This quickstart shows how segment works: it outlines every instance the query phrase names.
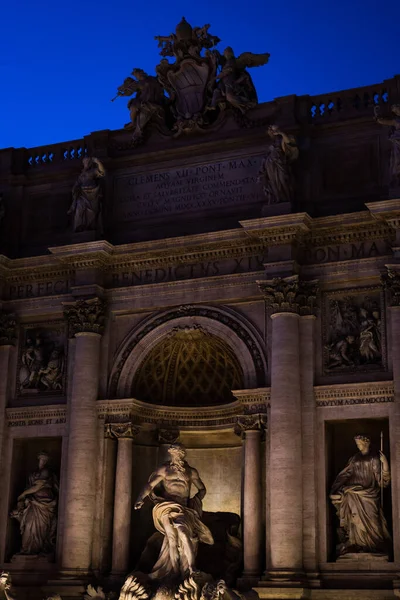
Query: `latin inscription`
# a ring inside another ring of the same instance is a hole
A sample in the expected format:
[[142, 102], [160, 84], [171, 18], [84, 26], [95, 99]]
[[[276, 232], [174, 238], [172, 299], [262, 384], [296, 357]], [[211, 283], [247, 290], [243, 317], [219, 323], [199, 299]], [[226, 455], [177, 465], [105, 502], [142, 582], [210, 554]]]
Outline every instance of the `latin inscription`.
[[383, 240], [377, 240], [373, 242], [361, 242], [353, 244], [348, 244], [320, 247], [305, 249], [303, 259], [307, 264], [312, 264], [351, 260], [355, 260], [380, 256], [391, 253], [391, 249], [387, 242]]
[[66, 423], [66, 418], [48, 418], [44, 419], [38, 419], [18, 420], [8, 421], [8, 427], [13, 427], [34, 426], [51, 425], [58, 424], [62, 424]]
[[182, 168], [163, 172], [141, 173], [122, 177], [116, 180], [115, 187], [115, 218], [119, 221], [129, 221], [153, 217], [160, 217], [185, 212], [200, 212], [217, 208], [257, 203], [263, 201], [263, 195], [261, 187], [257, 182], [258, 173], [262, 157], [247, 157], [208, 164]]
[[55, 281], [49, 281], [35, 282], [27, 284], [10, 285], [9, 290], [9, 299], [23, 299], [64, 294], [69, 292], [69, 280], [57, 280]]
[[247, 272], [254, 271], [260, 271], [264, 269], [264, 264], [267, 260], [267, 255], [256, 255], [258, 256], [243, 257], [235, 259], [178, 265], [163, 268], [151, 269], [113, 273], [109, 285], [112, 287], [121, 287], [184, 280]]

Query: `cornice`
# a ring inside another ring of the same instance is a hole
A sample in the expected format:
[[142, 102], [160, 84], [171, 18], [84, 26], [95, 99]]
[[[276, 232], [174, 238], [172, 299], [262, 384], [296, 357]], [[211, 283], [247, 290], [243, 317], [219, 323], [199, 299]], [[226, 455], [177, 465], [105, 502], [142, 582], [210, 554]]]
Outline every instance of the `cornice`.
[[6, 408], [6, 416], [8, 424], [8, 427], [25, 426], [38, 426], [43, 425], [66, 424], [66, 414], [67, 410], [65, 405], [52, 405], [48, 406], [43, 406], [12, 408]]
[[200, 407], [186, 408], [151, 405], [134, 399], [126, 399], [122, 400], [103, 400], [97, 402], [98, 418], [107, 422], [117, 422], [128, 419], [136, 425], [146, 423], [157, 427], [170, 426], [175, 426], [180, 429], [187, 428], [208, 428], [235, 427], [236, 417], [243, 412], [241, 403], [237, 401], [229, 404], [212, 407]]
[[265, 253], [268, 247], [295, 243], [304, 247], [313, 247], [353, 243], [381, 239], [391, 242], [396, 234], [393, 219], [398, 213], [391, 201], [380, 201], [387, 206], [387, 210], [378, 212], [374, 202], [368, 206], [372, 212], [368, 211], [312, 219], [307, 213], [299, 213], [249, 220], [240, 222], [241, 229], [231, 230], [115, 246], [104, 240], [58, 247], [49, 248], [51, 255], [18, 259], [11, 259], [0, 255], [0, 277], [13, 284], [25, 281], [37, 281], [60, 277], [71, 277], [77, 269], [93, 269], [107, 271], [152, 269], [179, 265], [231, 259]]
[[314, 391], [316, 404], [319, 408], [336, 406], [361, 405], [380, 403], [389, 403], [394, 402], [394, 385], [393, 381], [386, 381], [382, 382], [374, 382], [347, 384], [330, 385], [318, 386], [314, 387]]

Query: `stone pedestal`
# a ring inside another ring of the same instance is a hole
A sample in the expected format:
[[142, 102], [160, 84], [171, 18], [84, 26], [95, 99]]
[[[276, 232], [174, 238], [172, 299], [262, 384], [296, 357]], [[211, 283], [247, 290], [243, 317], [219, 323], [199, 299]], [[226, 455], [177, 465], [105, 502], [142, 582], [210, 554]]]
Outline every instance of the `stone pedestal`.
[[118, 439], [117, 461], [116, 472], [114, 502], [113, 534], [112, 557], [112, 575], [119, 577], [127, 574], [129, 568], [130, 550], [133, 476], [132, 468], [133, 460], [133, 439], [140, 430], [129, 423], [124, 424], [113, 424], [108, 428], [108, 432]]
[[71, 305], [65, 312], [69, 320], [70, 334], [75, 336], [75, 348], [72, 390], [67, 414], [69, 434], [65, 500], [65, 509], [62, 554], [62, 571], [67, 574], [71, 572], [78, 573], [87, 573], [91, 565], [91, 558], [96, 488], [96, 466], [98, 442], [96, 402], [98, 391], [100, 344], [104, 318], [104, 303], [97, 299], [87, 302], [81, 301]]

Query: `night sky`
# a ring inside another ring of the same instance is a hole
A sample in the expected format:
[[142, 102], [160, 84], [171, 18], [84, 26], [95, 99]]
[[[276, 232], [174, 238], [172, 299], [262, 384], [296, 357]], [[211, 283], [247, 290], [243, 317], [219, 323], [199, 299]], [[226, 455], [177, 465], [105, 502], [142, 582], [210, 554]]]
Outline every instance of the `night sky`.
[[170, 2], [155, 0], [132, 1], [118, 0], [105, 1], [81, 0], [57, 1], [5, 0], [1, 9], [0, 58], [1, 93], [0, 98], [0, 147], [30, 147], [77, 139], [96, 130], [121, 128], [129, 120], [126, 97], [110, 102], [117, 88], [130, 73], [133, 67], [141, 67], [151, 75], [160, 58], [154, 35], [169, 35], [184, 15], [193, 27], [211, 23], [210, 33], [221, 37], [220, 50], [229, 45], [239, 54], [244, 51], [269, 52], [271, 56], [268, 65], [251, 70], [261, 102], [291, 94], [317, 94], [377, 83], [400, 72], [400, 0], [323, 0], [263, 0], [219, 2], [174, 0]]

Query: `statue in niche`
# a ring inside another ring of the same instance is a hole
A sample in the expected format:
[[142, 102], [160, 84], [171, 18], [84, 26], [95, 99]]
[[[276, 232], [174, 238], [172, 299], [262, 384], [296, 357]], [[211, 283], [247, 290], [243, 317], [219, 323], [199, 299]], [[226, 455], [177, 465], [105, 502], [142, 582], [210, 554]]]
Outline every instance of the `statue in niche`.
[[73, 222], [72, 227], [74, 233], [97, 230], [102, 233], [102, 191], [100, 181], [106, 174], [104, 167], [100, 161], [96, 158], [85, 157], [82, 162], [83, 168], [74, 185], [72, 191], [73, 200], [70, 208], [67, 214], [72, 216]]
[[351, 457], [347, 465], [337, 476], [330, 491], [330, 498], [336, 510], [340, 525], [339, 532], [339, 544], [337, 548], [338, 557], [351, 553], [371, 553], [387, 556], [391, 545], [391, 538], [381, 504], [381, 490], [389, 485], [391, 477], [388, 461], [381, 450], [378, 454], [371, 451], [369, 438], [358, 434], [354, 439], [359, 452]]
[[393, 114], [393, 118], [382, 118], [380, 115], [380, 106], [374, 106], [374, 117], [377, 123], [382, 125], [392, 127], [389, 137], [392, 146], [390, 164], [390, 168], [391, 178], [390, 187], [395, 188], [400, 187], [400, 104], [394, 104], [391, 108]]
[[131, 121], [125, 125], [125, 129], [133, 129], [133, 139], [137, 141], [141, 140], [143, 133], [145, 127], [150, 120], [157, 116], [161, 118], [164, 116], [164, 108], [167, 100], [162, 86], [157, 78], [149, 75], [139, 68], [134, 68], [131, 73], [134, 78], [130, 77], [126, 78], [123, 83], [118, 89], [117, 95], [112, 101], [121, 96], [129, 96], [136, 94], [134, 98], [130, 99], [127, 106], [130, 112], [130, 117]]
[[328, 344], [326, 346], [327, 359], [326, 368], [332, 371], [342, 369], [355, 369], [361, 366], [382, 364], [381, 322], [379, 304], [367, 296], [362, 304], [357, 304], [354, 298], [346, 297], [340, 300], [331, 300], [329, 306], [330, 318]]
[[270, 54], [266, 53], [262, 54], [254, 54], [250, 52], [245, 52], [236, 58], [231, 47], [226, 47], [221, 56], [218, 50], [212, 51], [217, 57], [217, 64], [221, 69], [212, 81], [210, 85], [216, 84], [217, 86], [213, 93], [210, 108], [215, 108], [218, 106], [225, 108], [227, 104], [243, 113], [250, 109], [255, 107], [258, 103], [257, 93], [251, 77], [246, 69], [250, 67], [262, 66], [268, 63]]
[[55, 550], [57, 519], [57, 510], [59, 486], [56, 474], [48, 467], [49, 455], [45, 452], [39, 452], [38, 457], [38, 469], [28, 477], [28, 486], [18, 498], [17, 506], [9, 515], [19, 521], [22, 540], [22, 546], [19, 555], [52, 556]]
[[[137, 511], [144, 503], [145, 498], [149, 497], [155, 504], [153, 511], [153, 519], [155, 528], [164, 535], [163, 542], [158, 560], [149, 576], [152, 579], [161, 580], [173, 577], [179, 577], [183, 578], [196, 572], [195, 563], [198, 543], [201, 542], [212, 545], [214, 541], [210, 531], [201, 520], [202, 512], [202, 500], [206, 493], [206, 489], [196, 469], [192, 468], [185, 460], [186, 454], [185, 448], [179, 444], [174, 444], [169, 447], [170, 461], [160, 467], [151, 475], [147, 484], [139, 495], [134, 507]], [[191, 497], [191, 489], [193, 485], [198, 490], [195, 496]], [[157, 493], [153, 492], [157, 487]]]
[[294, 136], [284, 133], [275, 124], [268, 128], [267, 133], [274, 142], [268, 148], [267, 153], [262, 162], [259, 174], [259, 181], [263, 186], [265, 196], [267, 201], [267, 205], [282, 203], [292, 203], [294, 198], [294, 184], [291, 164], [299, 157], [299, 150]]

